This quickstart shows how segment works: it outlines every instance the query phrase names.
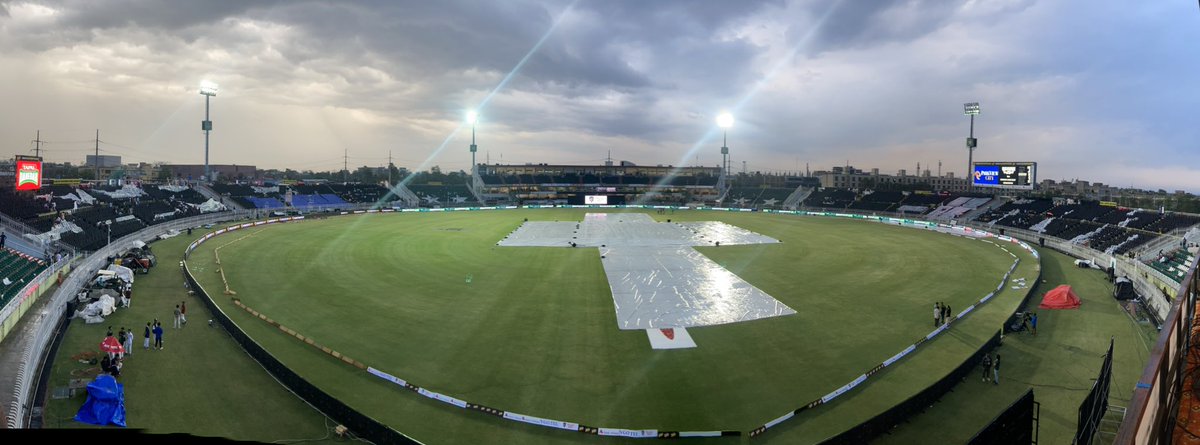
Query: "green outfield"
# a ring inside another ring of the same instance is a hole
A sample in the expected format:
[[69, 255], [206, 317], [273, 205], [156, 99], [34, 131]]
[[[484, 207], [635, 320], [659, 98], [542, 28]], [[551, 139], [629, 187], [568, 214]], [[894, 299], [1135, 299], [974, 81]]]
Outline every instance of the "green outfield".
[[[205, 321], [212, 316], [198, 298], [187, 293], [177, 264], [190, 239], [181, 236], [152, 244], [160, 263], [149, 275], [136, 275], [133, 302], [128, 309], [120, 309], [101, 324], [88, 324], [73, 319], [53, 360], [49, 382], [52, 393], [55, 388], [65, 389], [72, 378], [92, 379], [99, 371], [99, 365], [82, 363], [73, 358], [84, 352], [96, 352], [109, 324], [116, 331], [123, 326], [135, 329], [134, 354], [127, 359], [120, 380], [125, 390], [128, 427], [158, 434], [178, 433], [264, 442], [308, 439], [333, 438], [329, 431], [333, 424], [275, 381], [221, 329], [207, 326]], [[44, 412], [44, 426], [48, 428], [95, 428], [72, 420], [87, 395], [80, 390], [73, 398], [48, 400]], [[162, 321], [166, 330], [163, 350], [142, 350], [142, 326], [154, 319]], [[189, 324], [182, 330], [171, 329], [174, 305], [187, 301]]]
[[[674, 430], [750, 429], [832, 391], [901, 350], [932, 330], [932, 302], [947, 301], [958, 312], [995, 288], [1014, 258], [992, 243], [876, 223], [830, 218], [719, 212], [683, 211], [651, 217], [679, 221], [722, 221], [780, 239], [784, 244], [699, 248], [701, 252], [797, 311], [797, 315], [689, 330], [699, 347], [686, 350], [652, 351], [643, 331], [618, 331], [611, 297], [597, 249], [496, 247], [495, 243], [526, 220], [582, 220], [585, 210], [548, 209], [475, 212], [358, 215], [249, 229], [216, 238], [198, 248], [188, 263], [200, 282], [239, 326], [304, 377], [359, 410], [424, 442], [590, 442], [612, 440], [511, 422], [426, 399], [312, 349], [233, 305], [215, 268], [213, 250], [220, 247], [221, 264], [238, 299], [283, 324], [350, 357], [444, 394], [510, 411], [596, 426]], [[762, 437], [781, 443], [820, 441], [894, 405], [945, 375], [999, 329], [1026, 291], [1007, 289], [944, 335], [835, 401], [804, 413]], [[1015, 277], [1035, 278], [1038, 260], [1012, 244], [1007, 249], [1023, 259]]]

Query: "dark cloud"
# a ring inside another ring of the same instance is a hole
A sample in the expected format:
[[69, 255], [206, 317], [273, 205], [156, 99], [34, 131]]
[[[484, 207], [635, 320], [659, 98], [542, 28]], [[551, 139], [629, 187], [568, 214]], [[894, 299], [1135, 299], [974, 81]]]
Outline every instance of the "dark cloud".
[[[720, 110], [731, 109], [739, 115], [730, 136], [735, 156], [761, 168], [846, 162], [887, 171], [944, 160], [947, 166], [963, 164], [961, 102], [981, 101], [985, 108], [978, 130], [989, 156], [1037, 158], [1048, 173], [1091, 153], [1151, 171], [1155, 165], [1196, 163], [1194, 144], [1200, 133], [1185, 112], [1200, 94], [1200, 62], [1186, 56], [1199, 31], [1176, 17], [1196, 11], [1168, 4], [1136, 5], [1110, 0], [959, 2], [949, 0], [683, 1], [510, 0], [502, 2], [448, 1], [278, 1], [52, 0], [40, 3], [58, 12], [0, 0], [0, 76], [23, 89], [0, 90], [31, 107], [0, 120], [0, 134], [17, 134], [67, 115], [73, 127], [128, 127], [130, 138], [189, 150], [195, 139], [195, 83], [204, 75], [220, 83], [221, 152], [247, 156], [238, 162], [317, 162], [330, 145], [386, 150], [403, 146], [406, 157], [420, 161], [443, 141], [460, 146], [453, 133], [465, 108], [477, 107], [549, 30], [554, 31], [483, 109], [482, 135], [489, 150], [505, 152], [513, 159], [552, 162], [560, 151], [571, 158], [612, 148], [635, 163], [675, 163], [696, 145], [703, 163], [717, 158], [712, 118]], [[433, 162], [457, 169], [465, 166], [459, 146]], [[187, 158], [190, 152], [163, 152], [166, 159]], [[1117, 168], [1076, 167], [1109, 175]], [[1128, 156], [1132, 148], [1158, 156]], [[104, 130], [118, 142], [123, 132]]]
[[818, 21], [792, 27], [788, 31], [790, 41], [797, 42], [810, 32], [810, 27], [815, 27], [810, 48], [818, 52], [866, 46], [881, 43], [897, 43], [909, 41], [928, 34], [940, 28], [962, 3], [955, 0], [879, 0], [873, 1], [825, 0], [816, 4], [810, 10]]
[[182, 2], [165, 0], [112, 0], [102, 1], [80, 0], [49, 1], [45, 4], [64, 11], [63, 25], [87, 29], [124, 27], [129, 26], [175, 31], [195, 25], [218, 22], [224, 18], [238, 16], [275, 5], [280, 1], [252, 0], [211, 0]]

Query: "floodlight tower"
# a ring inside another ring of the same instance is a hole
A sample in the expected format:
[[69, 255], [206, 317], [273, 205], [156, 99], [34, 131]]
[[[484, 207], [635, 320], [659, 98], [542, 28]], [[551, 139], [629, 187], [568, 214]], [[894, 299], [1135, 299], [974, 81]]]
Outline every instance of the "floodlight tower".
[[466, 122], [471, 125], [472, 133], [472, 140], [469, 149], [472, 158], [471, 163], [471, 174], [474, 178], [476, 174], [476, 157], [477, 147], [475, 137], [475, 125], [478, 119], [478, 114], [475, 110], [467, 111], [466, 118]]
[[202, 123], [202, 129], [205, 134], [205, 160], [204, 181], [211, 182], [209, 163], [209, 134], [212, 129], [212, 123], [209, 118], [210, 104], [210, 98], [217, 95], [218, 85], [208, 80], [203, 80], [200, 85], [200, 94], [205, 96], [205, 119]]
[[973, 135], [974, 122], [975, 116], [980, 113], [980, 105], [976, 102], [964, 104], [964, 114], [970, 116], [970, 125], [969, 136], [966, 141], [966, 145], [968, 150], [968, 167], [965, 176], [968, 182], [968, 190], [973, 192], [973, 152], [977, 145], [977, 140]]
[[727, 145], [727, 135], [728, 129], [734, 124], [734, 118], [729, 112], [724, 112], [717, 117], [717, 125], [723, 129], [723, 144], [721, 148], [721, 152], [723, 159], [722, 169], [725, 174], [728, 175], [728, 159], [729, 149]]

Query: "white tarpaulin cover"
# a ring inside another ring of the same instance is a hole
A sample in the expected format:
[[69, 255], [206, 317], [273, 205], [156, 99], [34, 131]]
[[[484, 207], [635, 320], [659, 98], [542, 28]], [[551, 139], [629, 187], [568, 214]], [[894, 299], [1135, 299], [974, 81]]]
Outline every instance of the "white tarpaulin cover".
[[127, 267], [114, 264], [110, 264], [105, 270], [112, 271], [115, 275], [115, 276], [129, 283], [133, 283], [134, 277], [132, 269]]
[[133, 185], [124, 185], [121, 189], [114, 191], [95, 190], [99, 193], [105, 194], [113, 198], [122, 199], [135, 198], [145, 194], [143, 190]]
[[721, 222], [662, 223], [654, 221], [649, 215], [640, 213], [624, 214], [606, 214], [588, 213], [583, 222], [552, 222], [538, 221], [526, 222], [512, 234], [500, 242], [500, 246], [521, 246], [562, 247], [574, 242], [580, 247], [621, 246], [649, 247], [654, 246], [710, 246], [718, 242], [723, 245], [779, 243], [778, 240]]
[[693, 249], [698, 246], [778, 243], [778, 240], [720, 222], [659, 223], [646, 214], [604, 214], [588, 213], [583, 222], [527, 222], [498, 244], [505, 246], [569, 247], [572, 241], [581, 247], [599, 247], [615, 306], [620, 330], [708, 326], [791, 314], [795, 311]]
[[226, 210], [226, 206], [220, 203], [215, 200], [210, 198], [209, 200], [197, 206], [201, 213], [206, 213], [217, 212]]
[[95, 202], [95, 198], [83, 190], [77, 188], [74, 193], [79, 197], [79, 200], [87, 204], [91, 204]]
[[791, 314], [795, 311], [690, 247], [617, 247], [599, 249], [616, 308], [617, 322], [620, 329], [636, 329], [709, 326]]
[[99, 299], [87, 305], [81, 310], [77, 311], [75, 315], [78, 317], [84, 318], [87, 323], [95, 323], [103, 321], [103, 317], [106, 317], [115, 311], [115, 299], [108, 295], [101, 295]]

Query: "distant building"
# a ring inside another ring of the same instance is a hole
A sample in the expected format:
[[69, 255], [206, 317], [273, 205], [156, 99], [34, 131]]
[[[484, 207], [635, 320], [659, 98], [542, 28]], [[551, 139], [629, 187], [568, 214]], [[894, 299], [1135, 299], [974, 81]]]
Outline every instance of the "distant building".
[[911, 187], [924, 185], [931, 191], [967, 192], [969, 188], [968, 182], [962, 178], [955, 178], [952, 173], [941, 176], [933, 176], [929, 170], [924, 170], [920, 176], [908, 175], [906, 169], [900, 169], [897, 175], [880, 174], [878, 169], [872, 169], [869, 173], [851, 166], [837, 166], [828, 171], [817, 171], [812, 174], [819, 179], [821, 187], [850, 189], [873, 189], [886, 184], [892, 184]]
[[94, 168], [98, 166], [102, 169], [114, 169], [121, 166], [121, 156], [115, 155], [87, 155], [83, 166]]
[[[249, 165], [210, 164], [209, 168], [217, 181], [245, 181], [262, 179], [260, 174], [256, 166]], [[174, 178], [188, 180], [199, 180], [204, 176], [205, 168], [204, 164], [171, 164], [161, 166], [161, 168], [168, 168]]]

